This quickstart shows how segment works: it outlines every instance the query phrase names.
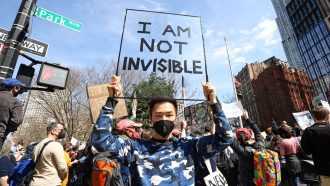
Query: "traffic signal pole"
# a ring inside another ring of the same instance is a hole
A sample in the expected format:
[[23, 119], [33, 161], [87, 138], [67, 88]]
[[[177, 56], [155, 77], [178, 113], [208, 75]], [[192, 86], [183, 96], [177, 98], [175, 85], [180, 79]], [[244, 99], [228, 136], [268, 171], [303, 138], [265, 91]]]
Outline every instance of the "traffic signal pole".
[[13, 73], [15, 69], [20, 50], [28, 32], [29, 23], [32, 10], [37, 1], [38, 0], [22, 0], [22, 2], [18, 11], [10, 32], [8, 33], [8, 37], [1, 52], [0, 57], [0, 79], [11, 77], [12, 77]]

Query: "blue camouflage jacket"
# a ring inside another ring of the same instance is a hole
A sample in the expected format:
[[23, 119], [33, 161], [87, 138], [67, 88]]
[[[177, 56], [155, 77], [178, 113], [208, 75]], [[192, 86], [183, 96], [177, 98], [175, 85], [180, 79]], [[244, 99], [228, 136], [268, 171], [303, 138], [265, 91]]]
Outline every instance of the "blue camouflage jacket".
[[128, 142], [117, 136], [111, 134], [111, 130], [114, 124], [112, 118], [115, 106], [117, 101], [109, 98], [106, 104], [101, 110], [92, 134], [92, 145], [100, 152], [108, 151], [121, 162], [126, 162], [130, 164], [130, 173], [135, 178], [132, 184], [149, 186], [154, 185], [194, 185], [195, 181], [195, 166], [206, 158], [210, 157], [214, 154], [223, 150], [233, 142], [231, 129], [219, 102], [211, 106], [216, 126], [216, 131], [214, 135], [197, 138], [190, 137], [180, 138], [174, 138], [170, 139], [165, 142], [158, 142], [153, 140], [133, 139], [129, 139]]

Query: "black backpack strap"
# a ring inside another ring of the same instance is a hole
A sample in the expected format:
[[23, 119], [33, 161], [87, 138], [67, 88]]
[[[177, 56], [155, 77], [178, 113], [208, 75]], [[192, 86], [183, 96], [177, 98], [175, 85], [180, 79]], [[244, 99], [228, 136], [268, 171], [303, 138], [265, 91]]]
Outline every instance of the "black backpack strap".
[[35, 162], [35, 165], [37, 165], [38, 161], [39, 161], [43, 151], [46, 146], [51, 142], [53, 142], [53, 140], [49, 140], [51, 141], [46, 142], [43, 146], [40, 152], [39, 153], [37, 158]]

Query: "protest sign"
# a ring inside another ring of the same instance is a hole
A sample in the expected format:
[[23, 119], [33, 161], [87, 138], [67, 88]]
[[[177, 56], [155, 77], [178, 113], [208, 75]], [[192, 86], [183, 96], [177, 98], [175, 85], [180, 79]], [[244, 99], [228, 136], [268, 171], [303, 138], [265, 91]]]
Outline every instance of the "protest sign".
[[77, 144], [78, 140], [76, 138], [72, 137], [70, 143], [74, 146]]
[[[100, 109], [104, 106], [109, 95], [107, 87], [108, 84], [101, 84], [103, 85], [98, 85], [87, 87], [87, 90], [89, 101], [91, 113], [91, 115], [93, 123], [96, 123], [96, 121], [99, 115]], [[124, 99], [118, 99], [118, 102], [114, 111], [113, 119], [119, 118], [125, 116], [127, 116], [127, 111], [126, 104]]]
[[228, 184], [225, 178], [219, 170], [218, 170], [214, 172], [205, 177], [204, 176], [204, 181], [207, 186], [228, 186]]
[[328, 102], [324, 101], [321, 100], [321, 103], [323, 107], [326, 107], [330, 112], [330, 106]]
[[303, 130], [304, 130], [308, 127], [314, 124], [315, 122], [312, 116], [309, 111], [302, 111], [304, 112], [293, 113], [293, 115], [295, 119], [301, 128]]
[[[205, 81], [207, 73], [202, 31], [201, 26], [201, 18], [196, 16], [192, 16], [168, 13], [160, 12], [127, 9], [126, 12], [122, 36], [117, 66], [117, 76], [128, 72], [126, 71], [139, 71], [148, 74], [154, 73], [168, 77], [179, 76], [183, 75], [192, 82], [198, 82]], [[187, 89], [196, 92], [192, 98], [205, 100], [199, 83], [191, 83], [187, 82]]]
[[205, 126], [210, 124], [213, 123], [213, 118], [211, 108], [209, 107], [207, 102], [202, 102], [197, 104], [189, 106], [184, 108], [184, 114], [185, 120], [189, 123], [187, 124], [193, 126], [192, 130], [195, 131], [195, 130], [202, 131]]
[[228, 184], [225, 177], [223, 175], [219, 170], [217, 167], [215, 172], [212, 172], [211, 164], [209, 159], [204, 159], [205, 164], [210, 174], [205, 177], [204, 176], [204, 181], [207, 186], [228, 186]]
[[222, 108], [227, 118], [236, 118], [243, 115], [243, 109], [242, 105], [240, 101], [237, 102], [229, 103], [230, 104], [222, 103]]

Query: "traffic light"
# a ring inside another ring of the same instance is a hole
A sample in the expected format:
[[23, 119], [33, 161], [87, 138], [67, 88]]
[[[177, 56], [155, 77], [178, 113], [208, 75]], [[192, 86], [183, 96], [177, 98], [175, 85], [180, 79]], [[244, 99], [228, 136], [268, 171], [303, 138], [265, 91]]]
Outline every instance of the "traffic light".
[[33, 67], [23, 64], [21, 64], [18, 71], [16, 78], [18, 80], [23, 83], [28, 87], [32, 85], [31, 84], [34, 74], [35, 70]]
[[37, 81], [37, 84], [41, 86], [52, 87], [56, 88], [57, 89], [65, 89], [69, 73], [69, 69], [57, 65], [46, 63], [42, 63], [42, 64]]

